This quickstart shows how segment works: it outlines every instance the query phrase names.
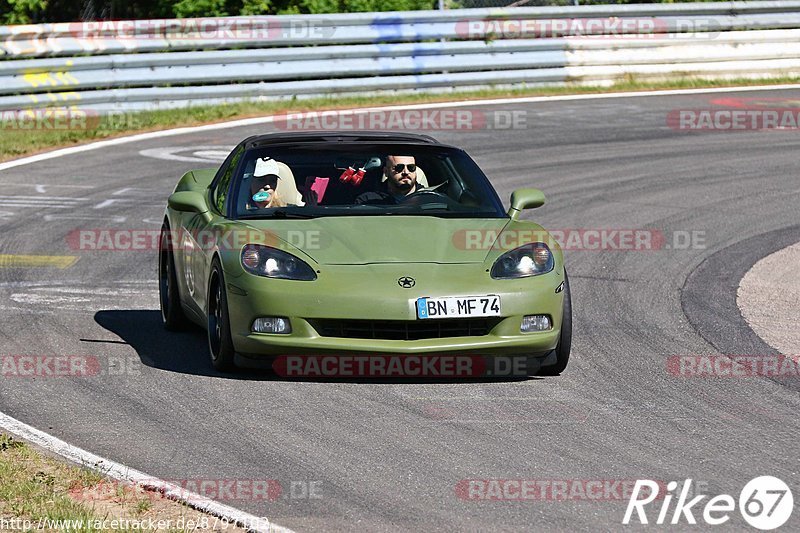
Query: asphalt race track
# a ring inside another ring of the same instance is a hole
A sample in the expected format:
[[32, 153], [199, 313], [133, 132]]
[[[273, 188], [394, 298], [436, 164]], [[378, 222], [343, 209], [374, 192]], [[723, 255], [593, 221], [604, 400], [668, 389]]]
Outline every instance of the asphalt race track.
[[[528, 530], [612, 531], [620, 529], [627, 501], [614, 497], [511, 501], [475, 501], [460, 490], [469, 479], [561, 480], [571, 482], [649, 479], [681, 482], [690, 477], [705, 495], [738, 494], [747, 481], [762, 474], [780, 477], [799, 495], [800, 379], [683, 377], [668, 371], [671, 356], [775, 353], [748, 329], [735, 306], [735, 290], [743, 273], [760, 258], [800, 239], [799, 135], [797, 131], [689, 132], [672, 130], [665, 121], [670, 110], [705, 108], [721, 97], [800, 99], [797, 90], [542, 102], [474, 108], [523, 112], [528, 126], [524, 130], [432, 131], [435, 138], [464, 147], [482, 166], [506, 202], [513, 189], [531, 185], [545, 190], [547, 205], [524, 214], [553, 229], [650, 229], [666, 236], [658, 250], [569, 250], [566, 257], [573, 292], [574, 332], [571, 364], [561, 377], [512, 381], [451, 382], [285, 381], [262, 374], [219, 375], [211, 368], [202, 331], [170, 335], [159, 326], [155, 251], [83, 251], [67, 238], [75, 229], [159, 229], [167, 196], [185, 169], [214, 166], [212, 160], [247, 135], [270, 130], [272, 126], [241, 127], [132, 143], [13, 168], [0, 175], [0, 246], [5, 254], [40, 254], [79, 257], [73, 267], [0, 268], [0, 354], [96, 356], [100, 371], [90, 377], [0, 376], [0, 410], [71, 443], [144, 472], [171, 480], [278, 480], [284, 491], [276, 501], [243, 497], [223, 502], [299, 531]], [[740, 514], [734, 511], [723, 529], [751, 530]], [[795, 512], [783, 529], [800, 531], [800, 512]], [[145, 149], [190, 159], [165, 159], [139, 153]], [[692, 246], [683, 247], [686, 234], [696, 236]]]

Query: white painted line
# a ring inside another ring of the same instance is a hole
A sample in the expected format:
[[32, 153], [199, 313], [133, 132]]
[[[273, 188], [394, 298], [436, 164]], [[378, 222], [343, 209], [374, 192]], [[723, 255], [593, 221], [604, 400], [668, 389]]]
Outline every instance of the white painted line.
[[[50, 203], [43, 197], [38, 200], [28, 199], [4, 199], [0, 198], [0, 203], [8, 205], [13, 205], [18, 204], [38, 206], [44, 209], [51, 207], [57, 204]], [[75, 208], [79, 207], [76, 203], [62, 202], [58, 202], [57, 205], [66, 206], [66, 207]]]
[[258, 517], [212, 500], [199, 494], [188, 491], [177, 485], [147, 475], [139, 471], [96, 455], [67, 443], [0, 412], [0, 428], [83, 467], [91, 469], [115, 480], [162, 492], [165, 497], [185, 504], [199, 511], [222, 518], [256, 533], [293, 533], [288, 529], [274, 524], [264, 517]]
[[12, 186], [27, 187], [35, 187], [37, 192], [44, 194], [46, 192], [45, 188], [49, 187], [68, 188], [73, 188], [92, 189], [95, 187], [86, 185], [52, 184], [42, 184], [20, 183], [11, 183], [6, 185]]
[[95, 205], [93, 209], [102, 209], [117, 202], [119, 200], [115, 199], [108, 199], [104, 201]]
[[41, 203], [34, 203], [30, 202], [26, 203], [22, 202], [12, 202], [0, 201], [0, 206], [5, 207], [27, 207], [43, 209], [73, 209], [76, 207], [73, 205], [45, 205]]
[[[152, 158], [185, 162], [209, 164], [218, 164], [225, 160], [227, 156], [233, 148], [232, 145], [226, 152], [219, 146], [206, 146], [196, 147], [179, 146], [175, 147], [163, 147], [141, 150], [138, 155]], [[190, 156], [177, 154], [176, 152], [186, 152], [188, 151], [192, 153]], [[213, 157], [208, 156], [213, 155]]]
[[44, 217], [44, 221], [48, 222], [58, 220], [105, 220], [118, 223], [122, 223], [126, 221], [126, 217], [122, 216], [103, 216], [81, 215], [54, 215], [46, 214]]
[[[781, 85], [713, 88], [610, 93], [566, 95], [473, 100], [390, 106], [343, 109], [338, 111], [377, 112], [395, 110], [408, 110], [498, 105], [520, 103], [549, 102], [579, 100], [661, 96], [734, 92], [771, 91], [777, 90], [800, 89], [800, 84], [785, 84]], [[125, 136], [72, 147], [59, 149], [31, 156], [0, 163], [0, 171], [64, 156], [140, 141], [156, 139], [180, 135], [246, 126], [272, 123], [279, 114], [197, 126], [184, 127]]]
[[[12, 200], [17, 199], [32, 199], [38, 201], [46, 200], [47, 198], [40, 195], [36, 196], [24, 195], [0, 195], [0, 199], [8, 199]], [[89, 198], [82, 197], [84, 198], [67, 197], [60, 196], [56, 197], [57, 201], [77, 202], [86, 200]]]

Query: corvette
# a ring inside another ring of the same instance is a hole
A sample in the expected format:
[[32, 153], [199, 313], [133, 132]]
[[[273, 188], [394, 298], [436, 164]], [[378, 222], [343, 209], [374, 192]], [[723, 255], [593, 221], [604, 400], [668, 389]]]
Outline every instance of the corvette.
[[[514, 191], [507, 211], [484, 173], [464, 151], [424, 135], [381, 132], [286, 132], [249, 137], [236, 146], [219, 168], [187, 171], [168, 200], [160, 238], [159, 286], [162, 321], [168, 330], [179, 330], [194, 322], [207, 330], [211, 363], [220, 371], [268, 365], [279, 356], [477, 356], [485, 358], [525, 356], [528, 374], [557, 375], [568, 366], [572, 332], [570, 288], [560, 246], [540, 225], [519, 218], [521, 210], [543, 206], [543, 192], [530, 188]], [[404, 192], [398, 194], [390, 174], [396, 174]]]

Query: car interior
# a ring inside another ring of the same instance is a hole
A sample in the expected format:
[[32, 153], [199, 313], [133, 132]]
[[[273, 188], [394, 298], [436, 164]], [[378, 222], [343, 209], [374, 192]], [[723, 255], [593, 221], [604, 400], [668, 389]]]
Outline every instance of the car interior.
[[[286, 152], [278, 155], [280, 160], [276, 159], [278, 174], [276, 192], [288, 205], [301, 206], [309, 204], [321, 207], [345, 207], [359, 204], [356, 200], [361, 194], [385, 189], [387, 177], [384, 173], [385, 155], [361, 152], [357, 153], [325, 153], [321, 157], [309, 158], [307, 153]], [[431, 204], [436, 200], [441, 203], [471, 207], [479, 206], [480, 202], [474, 193], [470, 191], [448, 159], [426, 154], [415, 155], [417, 181], [425, 190], [440, 193], [427, 199]], [[249, 181], [255, 177], [258, 158], [253, 158], [245, 163], [237, 206], [239, 214], [251, 210]], [[270, 159], [269, 153], [262, 160]], [[352, 170], [348, 178], [348, 169]], [[313, 194], [313, 201], [308, 201]]]

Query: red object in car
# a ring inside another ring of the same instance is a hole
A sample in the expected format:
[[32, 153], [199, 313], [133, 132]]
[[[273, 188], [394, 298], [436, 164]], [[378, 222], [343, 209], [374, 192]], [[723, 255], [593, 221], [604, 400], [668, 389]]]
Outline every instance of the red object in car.
[[350, 182], [353, 178], [355, 173], [355, 169], [352, 167], [348, 167], [342, 174], [339, 178], [341, 182], [345, 183]]
[[364, 168], [360, 168], [355, 174], [352, 178], [352, 182], [354, 186], [359, 186], [364, 178], [366, 170]]

